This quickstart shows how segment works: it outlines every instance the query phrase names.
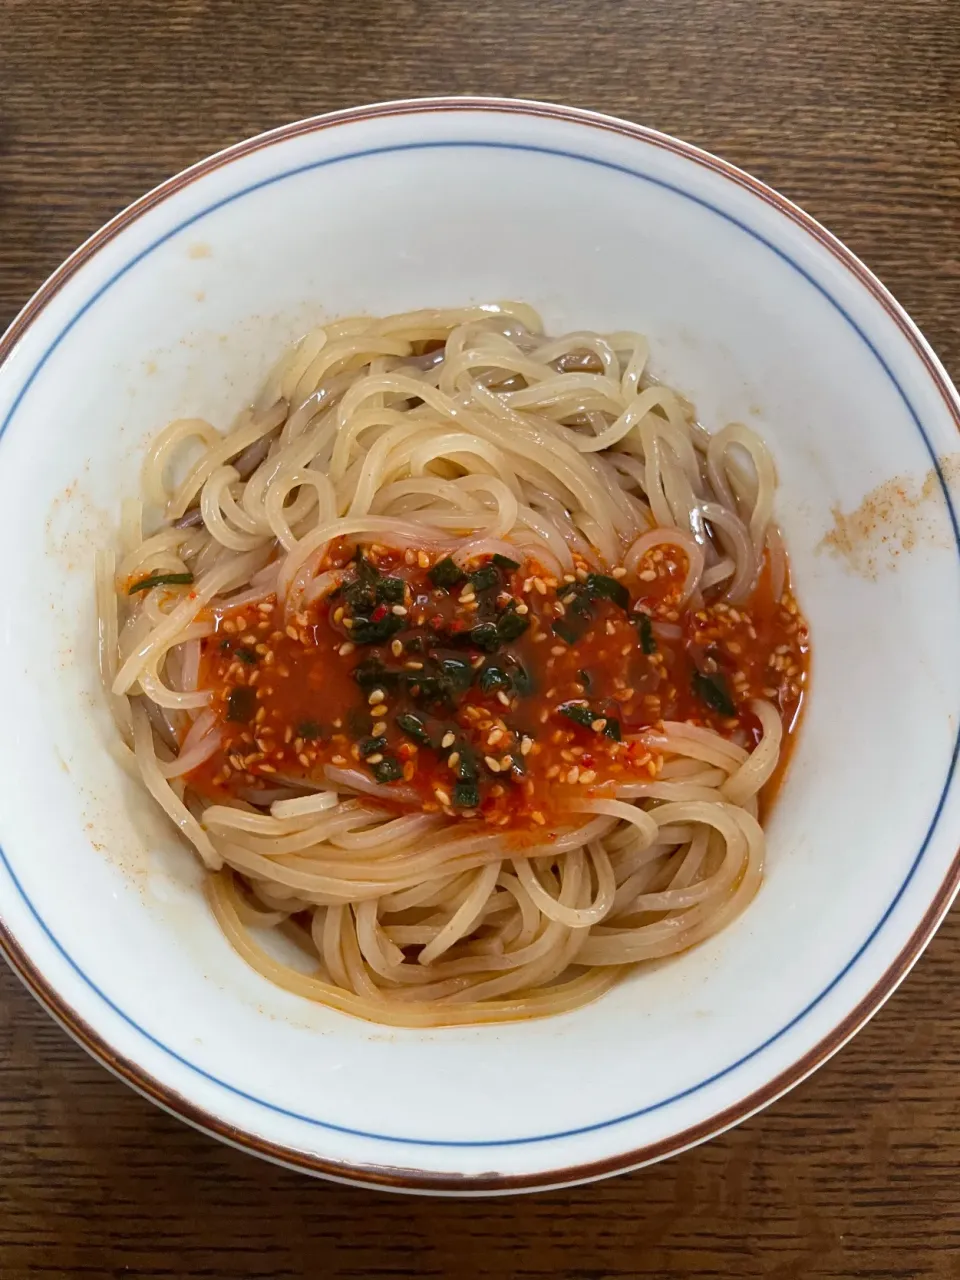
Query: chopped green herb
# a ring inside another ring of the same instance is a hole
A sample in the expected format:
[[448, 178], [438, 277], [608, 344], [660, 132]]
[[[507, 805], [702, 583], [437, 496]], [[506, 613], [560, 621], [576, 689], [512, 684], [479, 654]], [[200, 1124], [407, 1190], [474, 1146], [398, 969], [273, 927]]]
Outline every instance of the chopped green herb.
[[450, 557], [446, 557], [433, 566], [427, 574], [434, 586], [441, 588], [449, 589], [461, 581], [464, 576], [463, 572]]
[[370, 768], [377, 783], [386, 784], [402, 778], [402, 769], [397, 760], [392, 757], [387, 757]]
[[588, 575], [584, 585], [589, 593], [596, 598], [607, 598], [624, 610], [628, 609], [629, 601], [629, 594], [623, 584], [613, 577], [592, 573]]
[[154, 574], [140, 580], [129, 587], [128, 594], [130, 595], [162, 585], [188, 585], [193, 583], [195, 577], [191, 572], [179, 573]]
[[420, 717], [409, 713], [404, 713], [396, 717], [396, 723], [401, 730], [421, 745], [432, 746], [433, 742], [424, 722]]
[[592, 684], [592, 679], [589, 673], [584, 669], [580, 669], [577, 674], [579, 683], [583, 685], [585, 691], [589, 692]]
[[606, 723], [603, 732], [606, 737], [618, 742], [622, 740], [621, 727], [619, 720], [611, 717], [606, 717]]
[[483, 567], [469, 575], [469, 582], [477, 594], [499, 586], [501, 581], [499, 573], [495, 566], [491, 564]]
[[235, 651], [235, 656], [247, 665], [256, 665], [258, 661], [256, 653], [252, 650], [246, 647], [238, 647]]
[[500, 642], [508, 643], [519, 638], [529, 627], [529, 621], [528, 617], [517, 613], [514, 607], [508, 606], [506, 610], [502, 613], [496, 625]]
[[570, 591], [563, 599], [569, 614], [572, 613], [585, 620], [591, 619], [593, 615], [591, 604], [594, 595], [585, 583], [575, 583]]
[[418, 636], [413, 636], [404, 642], [404, 650], [409, 653], [419, 653], [423, 651], [424, 646], [422, 637]]
[[657, 651], [656, 641], [653, 632], [651, 618], [645, 613], [641, 613], [637, 620], [638, 631], [642, 650], [644, 654], [651, 655]]
[[509, 690], [512, 682], [508, 673], [501, 667], [493, 663], [488, 663], [478, 671], [476, 678], [476, 682], [481, 691], [485, 693], [494, 692], [499, 689]]
[[394, 670], [388, 670], [378, 658], [369, 658], [364, 660], [355, 667], [352, 673], [354, 679], [361, 688], [368, 691], [379, 686], [396, 686], [402, 679], [404, 673]]
[[230, 650], [231, 642], [228, 637], [224, 637], [220, 642], [219, 647], [221, 651], [225, 652]]
[[492, 557], [492, 563], [502, 569], [509, 570], [514, 570], [519, 569], [520, 565], [519, 563], [499, 553], [494, 553]]
[[697, 671], [692, 676], [692, 689], [710, 709], [725, 717], [730, 718], [736, 716], [736, 708], [731, 698], [722, 675], [718, 674], [707, 675]]
[[227, 706], [227, 721], [245, 723], [251, 719], [256, 709], [256, 695], [254, 690], [248, 687], [242, 686], [233, 688], [229, 696]]
[[361, 739], [358, 743], [358, 749], [361, 756], [365, 759], [370, 756], [383, 751], [387, 744], [387, 739], [381, 735], [376, 736], [367, 736]]
[[389, 612], [375, 622], [370, 618], [359, 617], [355, 618], [354, 626], [350, 632], [350, 638], [356, 644], [361, 645], [381, 643], [387, 640], [405, 626], [405, 619]]
[[462, 692], [469, 688], [473, 678], [473, 668], [467, 660], [457, 657], [444, 657], [438, 662], [439, 671], [442, 678], [452, 692]]
[[568, 702], [557, 706], [558, 713], [576, 723], [585, 727], [589, 727], [597, 717], [594, 714], [588, 704], [579, 702]]
[[459, 781], [455, 784], [453, 794], [453, 805], [458, 808], [471, 809], [478, 807], [480, 802], [479, 788], [476, 782]]
[[476, 782], [478, 774], [475, 754], [471, 748], [462, 744], [458, 749], [459, 757], [456, 769], [456, 777], [463, 782]]
[[[488, 652], [493, 652], [498, 648], [501, 641], [501, 627], [491, 622], [483, 622], [472, 628], [467, 634], [471, 644]], [[525, 619], [517, 617], [517, 621], [525, 623]]]
[[580, 637], [580, 632], [566, 621], [556, 620], [553, 624], [552, 628], [555, 635], [564, 642], [569, 645], [575, 644]]
[[321, 738], [321, 727], [318, 722], [311, 720], [306, 720], [296, 725], [296, 736], [305, 740], [315, 740]]
[[405, 584], [402, 578], [395, 577], [382, 577], [376, 587], [376, 597], [378, 602], [399, 603], [403, 601]]
[[517, 662], [509, 669], [514, 688], [518, 694], [525, 697], [531, 695], [534, 690], [534, 683], [531, 677], [525, 668]]

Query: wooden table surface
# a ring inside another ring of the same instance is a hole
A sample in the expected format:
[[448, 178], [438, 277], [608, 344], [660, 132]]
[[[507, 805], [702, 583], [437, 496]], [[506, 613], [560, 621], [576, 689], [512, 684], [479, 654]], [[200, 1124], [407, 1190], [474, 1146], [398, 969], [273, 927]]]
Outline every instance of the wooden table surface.
[[[473, 92], [546, 98], [604, 110], [675, 133], [752, 171], [804, 206], [860, 254], [909, 310], [955, 376], [960, 375], [960, 2], [953, 0], [339, 0], [0, 0], [0, 330], [68, 251], [142, 191], [217, 148], [294, 118], [366, 101], [429, 93]], [[591, 1187], [518, 1199], [465, 1202], [397, 1198], [318, 1183], [227, 1149], [167, 1117], [112, 1078], [69, 1041], [0, 965], [0, 1277], [286, 1278], [291, 1277], [622, 1277], [960, 1277], [960, 918], [954, 913], [899, 993], [840, 1056], [771, 1109], [714, 1142], [657, 1167]]]

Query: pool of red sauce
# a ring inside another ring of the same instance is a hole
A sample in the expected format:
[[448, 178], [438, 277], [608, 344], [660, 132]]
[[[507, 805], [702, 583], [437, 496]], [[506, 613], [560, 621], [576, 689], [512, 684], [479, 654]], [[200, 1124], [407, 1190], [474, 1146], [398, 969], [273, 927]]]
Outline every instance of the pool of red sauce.
[[[618, 578], [629, 594], [628, 610], [604, 597], [591, 600], [589, 622], [571, 644], [554, 635], [553, 624], [570, 620], [564, 605], [576, 583], [554, 579], [533, 561], [499, 572], [498, 589], [472, 601], [467, 581], [447, 591], [433, 586], [425, 553], [400, 553], [374, 545], [363, 552], [379, 573], [404, 580], [402, 630], [382, 644], [353, 646], [342, 594], [322, 599], [288, 619], [274, 600], [216, 615], [216, 632], [202, 644], [199, 687], [213, 690], [212, 704], [224, 732], [221, 749], [186, 777], [192, 790], [218, 802], [322, 776], [325, 765], [357, 771], [370, 780], [378, 759], [394, 761], [402, 776], [385, 785], [387, 810], [439, 812], [502, 827], [521, 843], [550, 825], [561, 824], [571, 799], [612, 795], [617, 784], [656, 777], [664, 761], [642, 735], [669, 720], [690, 720], [752, 747], [760, 731], [748, 702], [762, 696], [779, 708], [786, 732], [779, 765], [761, 797], [761, 811], [767, 811], [785, 773], [800, 716], [809, 668], [808, 630], [789, 588], [775, 600], [768, 566], [749, 600], [734, 608], [714, 600], [697, 610], [677, 608], [686, 566], [682, 553], [649, 552], [633, 575]], [[489, 664], [519, 663], [533, 688], [528, 694], [483, 692], [475, 683], [445, 706], [426, 706], [416, 698], [417, 661], [428, 671], [436, 654], [465, 658], [478, 673]], [[483, 616], [499, 617], [507, 600], [524, 607], [529, 626], [523, 635], [489, 655], [463, 639]], [[457, 771], [448, 758], [463, 745], [475, 753], [479, 803], [465, 812], [454, 803]], [[370, 703], [371, 685], [358, 686], [354, 668], [373, 659], [404, 680]], [[711, 672], [734, 704], [732, 717], [706, 704], [696, 675]], [[354, 577], [354, 543], [333, 545], [322, 567], [342, 569], [347, 587]], [[395, 723], [405, 711], [425, 718], [433, 745], [415, 741]], [[582, 726], [557, 709], [567, 703], [587, 703], [593, 720]], [[655, 653], [644, 652], [639, 612], [650, 617]], [[382, 749], [363, 760], [371, 736], [385, 739]], [[490, 561], [486, 556], [469, 566], [471, 573]]]

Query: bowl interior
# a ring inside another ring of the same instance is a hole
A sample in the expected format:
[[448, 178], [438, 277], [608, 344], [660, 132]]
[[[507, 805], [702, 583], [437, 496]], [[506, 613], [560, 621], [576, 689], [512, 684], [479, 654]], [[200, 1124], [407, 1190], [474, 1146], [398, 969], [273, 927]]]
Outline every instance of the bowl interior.
[[[303, 134], [248, 153], [182, 187], [107, 242], [56, 293], [0, 369], [0, 531], [8, 551], [0, 659], [8, 674], [8, 730], [0, 738], [0, 914], [21, 948], [70, 1007], [117, 1050], [220, 1123], [326, 1160], [466, 1175], [558, 1176], [556, 1171], [667, 1141], [754, 1095], [827, 1038], [896, 960], [942, 886], [955, 854], [959, 815], [951, 781], [960, 704], [958, 543], [944, 488], [956, 461], [956, 426], [922, 359], [889, 313], [827, 248], [777, 209], [720, 173], [659, 144], [569, 120], [455, 110], [364, 120]], [[382, 1029], [318, 1008], [271, 987], [233, 955], [205, 908], [193, 859], [114, 762], [96, 671], [91, 557], [113, 537], [121, 496], [135, 494], [144, 442], [172, 417], [202, 415], [222, 426], [249, 400], [281, 348], [323, 317], [512, 297], [534, 303], [550, 330], [636, 328], [650, 336], [655, 371], [691, 398], [708, 428], [743, 419], [768, 440], [780, 474], [778, 512], [813, 641], [812, 691], [789, 776], [770, 820], [767, 879], [747, 914], [716, 938], [674, 961], [639, 971], [590, 1008], [546, 1022], [431, 1032]]]

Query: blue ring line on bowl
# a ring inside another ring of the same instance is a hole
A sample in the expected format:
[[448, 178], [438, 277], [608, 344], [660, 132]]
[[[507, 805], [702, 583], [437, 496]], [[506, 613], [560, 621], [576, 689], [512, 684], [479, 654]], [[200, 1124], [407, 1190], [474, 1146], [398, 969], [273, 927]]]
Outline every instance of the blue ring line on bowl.
[[[958, 857], [913, 937], [871, 992], [823, 1042], [761, 1090], [692, 1129], [641, 1150], [553, 1175], [430, 1175], [418, 1170], [331, 1162], [250, 1136], [201, 1110], [112, 1049], [70, 1009], [24, 954], [10, 932], [0, 925], [0, 943], [15, 969], [54, 1016], [96, 1056], [138, 1089], [197, 1126], [275, 1159], [317, 1172], [369, 1182], [432, 1189], [491, 1190], [581, 1180], [656, 1159], [712, 1135], [772, 1100], [820, 1063], [864, 1022], [904, 975], [936, 927], [960, 883], [960, 861]], [[710, 211], [765, 246], [805, 279], [843, 316], [874, 356], [897, 391], [922, 438], [941, 486], [960, 555], [960, 527], [936, 454], [912, 404], [884, 358], [859, 325], [823, 285], [780, 248], [744, 222], [684, 188], [626, 165], [559, 148], [469, 139], [391, 145], [345, 153], [285, 170], [239, 189], [177, 224], [120, 267], [74, 314], [49, 345], [23, 383], [0, 429], [2, 436], [42, 368], [78, 321], [115, 283], [154, 250], [206, 216], [252, 192], [311, 170], [397, 152], [468, 147], [531, 153], [590, 164], [659, 186]], [[569, 1138], [631, 1121], [698, 1093], [752, 1060], [797, 1025], [839, 985], [882, 930], [915, 875], [941, 816], [960, 751], [960, 736], [953, 747], [943, 790], [922, 844], [900, 888], [870, 934], [839, 973], [807, 1006], [770, 1037], [733, 1063], [695, 1085], [641, 1109], [580, 1128], [508, 1139], [442, 1140], [373, 1133], [303, 1115], [257, 1097], [212, 1075], [167, 1046], [120, 1009], [86, 974], [55, 937], [26, 893], [3, 849], [0, 858], [22, 900], [52, 945], [83, 982], [125, 1023], [178, 1063], [236, 1096], [291, 1119], [355, 1137], [410, 1146], [477, 1148], [517, 1146]], [[298, 123], [234, 148], [178, 176], [125, 211], [67, 261], [34, 298], [0, 342], [0, 362], [53, 294], [100, 246], [148, 208], [201, 175], [251, 150], [318, 128], [400, 110], [477, 110], [525, 111], [527, 105], [455, 99], [447, 106], [432, 102], [365, 109]], [[930, 359], [907, 317], [866, 269], [842, 245], [799, 210], [748, 175], [696, 149], [639, 127], [562, 108], [538, 108], [534, 113], [609, 129], [671, 150], [735, 180], [790, 217], [851, 268], [895, 320], [925, 364], [959, 427], [958, 405], [934, 361]]]

